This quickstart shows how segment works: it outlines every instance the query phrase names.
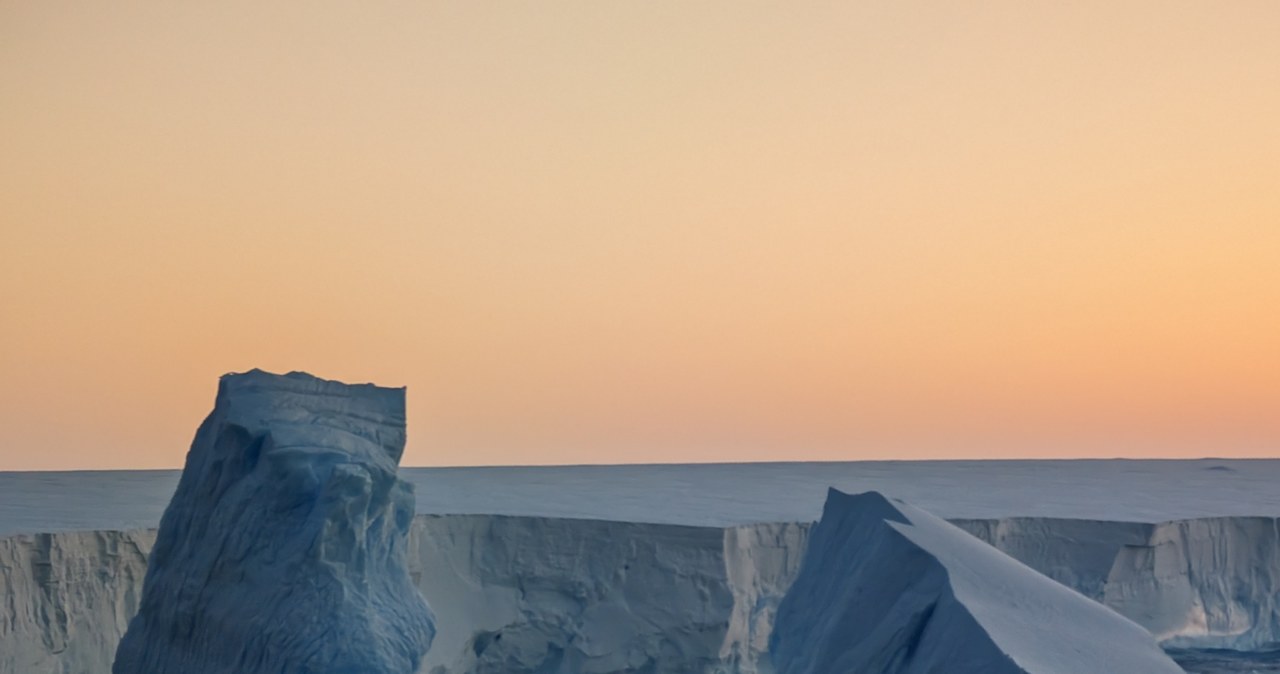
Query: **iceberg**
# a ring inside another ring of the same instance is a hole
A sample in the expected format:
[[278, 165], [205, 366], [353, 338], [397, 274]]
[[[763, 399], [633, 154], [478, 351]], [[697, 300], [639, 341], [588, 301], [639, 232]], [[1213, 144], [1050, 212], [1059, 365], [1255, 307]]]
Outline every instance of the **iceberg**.
[[951, 524], [923, 510], [872, 492], [850, 495], [830, 490], [821, 519], [812, 532], [801, 571], [778, 606], [769, 652], [777, 674], [827, 674], [832, 672], [1034, 674], [1179, 674], [1182, 670], [1161, 650], [1152, 636], [1136, 623], [1031, 569]]
[[407, 564], [407, 537], [416, 505], [412, 487], [396, 475], [405, 440], [404, 390], [323, 380], [303, 373], [275, 375], [256, 370], [222, 377], [214, 408], [197, 432], [175, 493], [163, 516], [150, 556], [137, 611], [118, 646], [113, 674], [411, 674], [417, 671], [435, 635], [434, 616], [412, 581]]

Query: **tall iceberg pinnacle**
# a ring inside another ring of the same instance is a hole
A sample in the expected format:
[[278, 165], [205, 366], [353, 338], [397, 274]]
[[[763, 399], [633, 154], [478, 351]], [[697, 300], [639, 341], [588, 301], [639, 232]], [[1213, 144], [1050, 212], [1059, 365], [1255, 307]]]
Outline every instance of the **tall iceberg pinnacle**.
[[405, 441], [404, 390], [323, 380], [304, 373], [275, 375], [256, 370], [222, 377], [214, 409], [197, 431], [179, 485], [162, 519], [144, 583], [140, 607], [118, 648], [112, 674], [410, 674], [416, 672], [435, 634], [434, 615], [411, 581], [406, 564], [406, 536], [416, 507], [412, 487], [396, 475]]

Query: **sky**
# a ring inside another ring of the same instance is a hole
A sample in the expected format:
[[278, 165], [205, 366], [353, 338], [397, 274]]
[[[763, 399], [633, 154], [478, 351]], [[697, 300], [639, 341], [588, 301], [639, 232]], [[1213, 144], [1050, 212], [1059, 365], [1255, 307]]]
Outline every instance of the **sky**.
[[408, 387], [409, 465], [452, 465], [955, 458], [1280, 456], [1280, 2], [1254, 1], [727, 2], [629, 2], [119, 3], [0, 0], [0, 470], [178, 467], [223, 373], [257, 368]]

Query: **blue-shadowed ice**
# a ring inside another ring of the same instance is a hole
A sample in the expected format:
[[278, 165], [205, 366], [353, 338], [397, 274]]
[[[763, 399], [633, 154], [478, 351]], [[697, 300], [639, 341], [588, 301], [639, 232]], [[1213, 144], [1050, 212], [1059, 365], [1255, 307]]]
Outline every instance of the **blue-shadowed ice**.
[[413, 488], [396, 475], [405, 440], [404, 391], [367, 385], [351, 386], [298, 373], [281, 376], [254, 371], [221, 379], [215, 408], [198, 430], [177, 489], [161, 521], [145, 577], [140, 608], [118, 647], [113, 674], [411, 674], [417, 670], [435, 634], [433, 615], [411, 580], [407, 566], [407, 537], [414, 510]]
[[811, 535], [801, 571], [779, 605], [769, 650], [777, 674], [829, 674], [835, 672], [875, 672], [879, 674], [926, 674], [934, 672], [1009, 674], [1178, 674], [1182, 671], [1157, 645], [1153, 637], [1139, 625], [1039, 573], [949, 523], [921, 509], [874, 492], [850, 496], [831, 489], [822, 516]]

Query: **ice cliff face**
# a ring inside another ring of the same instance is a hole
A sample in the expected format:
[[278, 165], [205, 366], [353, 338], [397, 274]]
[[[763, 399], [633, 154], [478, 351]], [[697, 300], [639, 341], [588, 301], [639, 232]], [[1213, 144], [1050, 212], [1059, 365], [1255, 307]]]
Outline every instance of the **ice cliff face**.
[[733, 600], [722, 557], [722, 529], [597, 521], [476, 516], [424, 517], [411, 537], [413, 566], [422, 570], [419, 586], [446, 618], [423, 670], [431, 672], [598, 674], [630, 672], [710, 672], [717, 662]]
[[[728, 529], [564, 519], [455, 515], [416, 517], [409, 534], [407, 558], [413, 582], [444, 619], [420, 671], [434, 673], [486, 672], [555, 674], [644, 672], [649, 674], [742, 673], [768, 671], [764, 655], [775, 606], [798, 569], [809, 524], [763, 524]], [[11, 599], [0, 613], [0, 673], [104, 674], [110, 670], [112, 647], [138, 603], [146, 553], [155, 537], [152, 531], [18, 536], [0, 540], [0, 595]], [[52, 557], [44, 552], [50, 544], [60, 551]]]
[[[504, 664], [515, 674], [558, 661], [562, 671], [624, 672], [635, 663], [651, 663], [649, 674], [768, 674], [767, 646], [778, 604], [799, 571], [812, 525], [805, 523], [759, 524], [724, 529], [562, 519], [454, 515], [416, 517], [409, 532], [407, 559], [413, 582], [443, 619], [421, 670], [459, 674]], [[1164, 637], [1165, 643], [1260, 649], [1280, 641], [1280, 617], [1275, 608], [1280, 569], [1273, 518], [1217, 518], [1156, 525], [1052, 519], [971, 520], [958, 523], [1017, 559], [1107, 605]], [[0, 674], [106, 674], [116, 644], [137, 607], [154, 531], [137, 530], [0, 537]], [[598, 625], [612, 613], [636, 613], [627, 639]], [[650, 575], [662, 578], [639, 593], [638, 582]]]
[[0, 539], [0, 674], [104, 674], [110, 671], [112, 657], [129, 620], [138, 610], [147, 562], [155, 537], [154, 530], [21, 534]]
[[1166, 647], [1268, 650], [1280, 645], [1280, 526], [1275, 518], [1226, 517], [1178, 521], [1156, 524], [1029, 518], [956, 521], [957, 525], [1022, 562], [1104, 604], [1149, 629]]
[[764, 656], [775, 607], [798, 570], [808, 524], [762, 524], [727, 529], [600, 521], [486, 516], [421, 516], [411, 535], [411, 565], [420, 570], [419, 587], [445, 619], [423, 671], [486, 674], [731, 673], [752, 674], [769, 669]]
[[812, 524], [772, 523], [734, 527], [724, 530], [724, 561], [727, 577], [734, 599], [730, 610], [728, 627], [720, 651], [721, 660], [727, 667], [722, 671], [750, 673], [772, 671], [767, 655], [778, 605], [800, 571]]
[[118, 647], [113, 674], [267, 674], [409, 674], [416, 671], [434, 633], [432, 614], [412, 584], [406, 562], [406, 541], [414, 507], [413, 489], [396, 474], [405, 439], [404, 390], [347, 385], [297, 373], [281, 376], [255, 371], [222, 378], [214, 409], [197, 432], [176, 492], [162, 519], [143, 585], [139, 609]]
[[1046, 577], [932, 514], [873, 492], [852, 496], [831, 490], [822, 517], [812, 532], [802, 569], [779, 606], [770, 646], [771, 661], [779, 674], [827, 674], [831, 672], [878, 672], [882, 674], [919, 674], [944, 671], [995, 674], [1177, 674], [1182, 671], [1159, 647], [1148, 632], [1107, 608]]

